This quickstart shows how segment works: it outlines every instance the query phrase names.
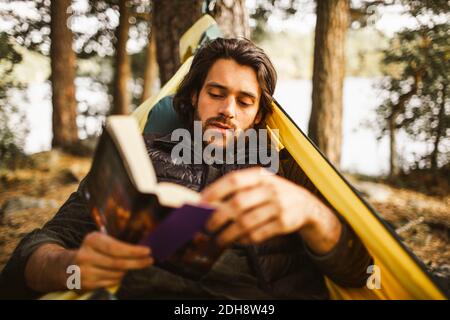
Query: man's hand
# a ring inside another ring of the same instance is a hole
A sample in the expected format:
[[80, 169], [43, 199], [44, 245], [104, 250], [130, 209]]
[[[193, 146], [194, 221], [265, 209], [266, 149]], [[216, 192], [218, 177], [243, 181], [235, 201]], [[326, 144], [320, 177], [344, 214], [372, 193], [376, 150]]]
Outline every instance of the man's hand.
[[294, 232], [299, 232], [310, 248], [317, 254], [324, 254], [330, 251], [338, 241], [341, 230], [341, 223], [328, 207], [307, 190], [283, 178], [270, 173], [265, 169], [258, 167], [233, 172], [221, 178], [206, 188], [202, 193], [202, 201], [207, 202], [220, 202], [219, 206], [208, 222], [207, 227], [211, 231], [215, 231], [223, 227], [226, 223], [231, 222], [229, 226], [219, 234], [218, 240], [220, 244], [225, 245], [237, 240], [243, 243], [258, 243], [278, 235], [288, 234]]
[[28, 260], [25, 271], [25, 275], [28, 286], [38, 292], [49, 292], [54, 291], [67, 290], [66, 282], [69, 275], [66, 272], [68, 265], [76, 265], [80, 268], [81, 284], [80, 291], [89, 291], [98, 288], [118, 285], [125, 274], [128, 270], [145, 268], [153, 263], [153, 259], [150, 256], [150, 249], [147, 247], [128, 244], [113, 238], [105, 234], [98, 232], [94, 232], [87, 235], [84, 239], [80, 248], [76, 250], [68, 250], [56, 244], [44, 244], [35, 250]]
[[128, 244], [113, 238], [105, 234], [98, 232], [93, 232], [86, 236], [80, 248], [75, 255], [74, 263], [80, 267], [81, 273], [81, 290], [88, 291], [96, 288], [113, 286], [119, 284], [125, 273], [129, 270], [145, 268], [153, 263], [153, 258], [149, 257], [150, 251], [149, 247]]

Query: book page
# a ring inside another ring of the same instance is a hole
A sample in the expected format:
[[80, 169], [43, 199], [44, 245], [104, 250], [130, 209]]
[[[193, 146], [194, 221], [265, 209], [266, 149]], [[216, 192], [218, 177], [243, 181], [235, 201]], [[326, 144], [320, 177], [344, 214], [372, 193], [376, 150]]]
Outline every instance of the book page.
[[200, 194], [186, 187], [172, 183], [166, 182], [162, 182], [157, 185], [155, 194], [156, 193], [161, 204], [165, 206], [176, 208], [181, 207], [184, 203], [193, 204], [198, 204], [201, 198]]
[[144, 141], [138, 127], [136, 120], [130, 116], [111, 116], [107, 118], [106, 125], [108, 132], [114, 141], [120, 154], [126, 168], [129, 176], [138, 191], [145, 193], [153, 193], [157, 183], [155, 172], [152, 164], [147, 152]]

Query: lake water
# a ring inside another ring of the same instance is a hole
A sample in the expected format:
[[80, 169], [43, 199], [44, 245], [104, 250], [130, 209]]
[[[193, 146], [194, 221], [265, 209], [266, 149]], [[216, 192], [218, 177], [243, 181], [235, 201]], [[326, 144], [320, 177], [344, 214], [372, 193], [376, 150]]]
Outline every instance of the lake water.
[[[383, 139], [377, 142], [376, 133], [374, 129], [368, 127], [363, 123], [375, 119], [375, 109], [381, 100], [374, 86], [377, 80], [364, 78], [346, 78], [344, 86], [343, 138], [341, 168], [346, 171], [370, 175], [376, 175], [387, 174], [389, 167], [389, 148], [388, 139]], [[309, 80], [289, 80], [287, 81], [280, 81], [274, 96], [304, 132], [308, 132], [308, 125], [311, 109], [312, 82]]]

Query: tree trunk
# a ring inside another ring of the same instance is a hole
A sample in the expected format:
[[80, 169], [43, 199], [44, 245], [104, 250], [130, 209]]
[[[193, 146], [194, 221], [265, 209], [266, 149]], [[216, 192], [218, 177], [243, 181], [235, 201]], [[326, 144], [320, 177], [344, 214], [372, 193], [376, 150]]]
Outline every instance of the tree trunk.
[[72, 47], [72, 31], [67, 27], [68, 16], [68, 9], [71, 4], [71, 0], [59, 0], [57, 1], [51, 1], [51, 45], [50, 49], [51, 63], [51, 75], [53, 112], [52, 117], [53, 133], [52, 146], [66, 149], [70, 149], [78, 140], [78, 132], [76, 120], [77, 112], [77, 105], [75, 95], [75, 86], [74, 82], [76, 74], [76, 57]]
[[225, 37], [229, 38], [233, 38], [240, 37], [250, 38], [249, 15], [245, 5], [245, 0], [217, 0], [214, 8], [211, 13], [214, 18], [218, 24]]
[[142, 92], [141, 102], [143, 102], [149, 98], [153, 94], [152, 90], [155, 84], [156, 79], [157, 81], [158, 67], [156, 57], [156, 30], [154, 27], [153, 20], [152, 18], [150, 22], [152, 26], [150, 31], [147, 48], [146, 57], [146, 65], [144, 73], [143, 94]]
[[438, 115], [438, 124], [436, 130], [436, 137], [434, 143], [434, 147], [431, 156], [431, 169], [434, 170], [434, 171], [438, 169], [438, 162], [439, 146], [441, 138], [445, 135], [446, 126], [445, 125], [445, 117], [446, 117], [445, 113], [446, 97], [447, 85], [445, 84], [443, 85], [442, 94], [442, 99]]
[[154, 25], [157, 31], [156, 34], [157, 59], [158, 63], [160, 80], [162, 86], [173, 76], [180, 66], [179, 49], [179, 41], [183, 33], [197, 21], [201, 17], [203, 0], [192, 0], [188, 1], [182, 0], [158, 0], [154, 2]]
[[127, 4], [128, 0], [119, 0], [119, 10], [120, 14], [119, 23], [116, 32], [115, 61], [114, 92], [114, 99], [113, 108], [111, 114], [129, 114], [129, 103], [130, 103], [128, 91], [128, 84], [131, 72], [130, 69], [130, 65], [126, 47], [128, 39], [129, 29], [130, 25], [129, 20], [130, 14], [130, 10]]
[[345, 72], [345, 44], [346, 36], [349, 25], [349, 5], [348, 0], [317, 0], [317, 19], [315, 37], [313, 81], [312, 103], [312, 107], [309, 125], [309, 135], [319, 148], [335, 166], [339, 167], [341, 155], [342, 131], [343, 96], [343, 87]]
[[388, 119], [389, 123], [389, 127], [390, 147], [390, 178], [392, 179], [398, 176], [400, 172], [399, 163], [398, 165], [397, 143], [396, 137], [397, 129], [396, 120], [398, 115], [394, 115], [396, 116], [392, 116]]

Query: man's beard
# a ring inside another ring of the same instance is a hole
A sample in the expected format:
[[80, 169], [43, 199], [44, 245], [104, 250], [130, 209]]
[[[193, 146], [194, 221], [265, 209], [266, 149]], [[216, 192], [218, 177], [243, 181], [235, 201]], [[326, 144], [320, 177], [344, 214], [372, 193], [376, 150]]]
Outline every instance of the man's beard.
[[[202, 136], [204, 136], [206, 130], [212, 130], [207, 128], [208, 126], [218, 124], [228, 127], [227, 131], [232, 135], [232, 139], [226, 137], [226, 133], [222, 134], [222, 138], [224, 143], [222, 143], [217, 147], [225, 150], [231, 145], [236, 146], [238, 140], [241, 135], [245, 133], [245, 131], [253, 127], [253, 124], [244, 129], [238, 129], [235, 124], [231, 122], [228, 118], [220, 114], [219, 116], [206, 119], [204, 122], [202, 120]], [[194, 109], [194, 121], [201, 121], [198, 113], [198, 109], [196, 106]], [[209, 144], [214, 143], [214, 139], [213, 141], [203, 141], [203, 145], [204, 147]]]

